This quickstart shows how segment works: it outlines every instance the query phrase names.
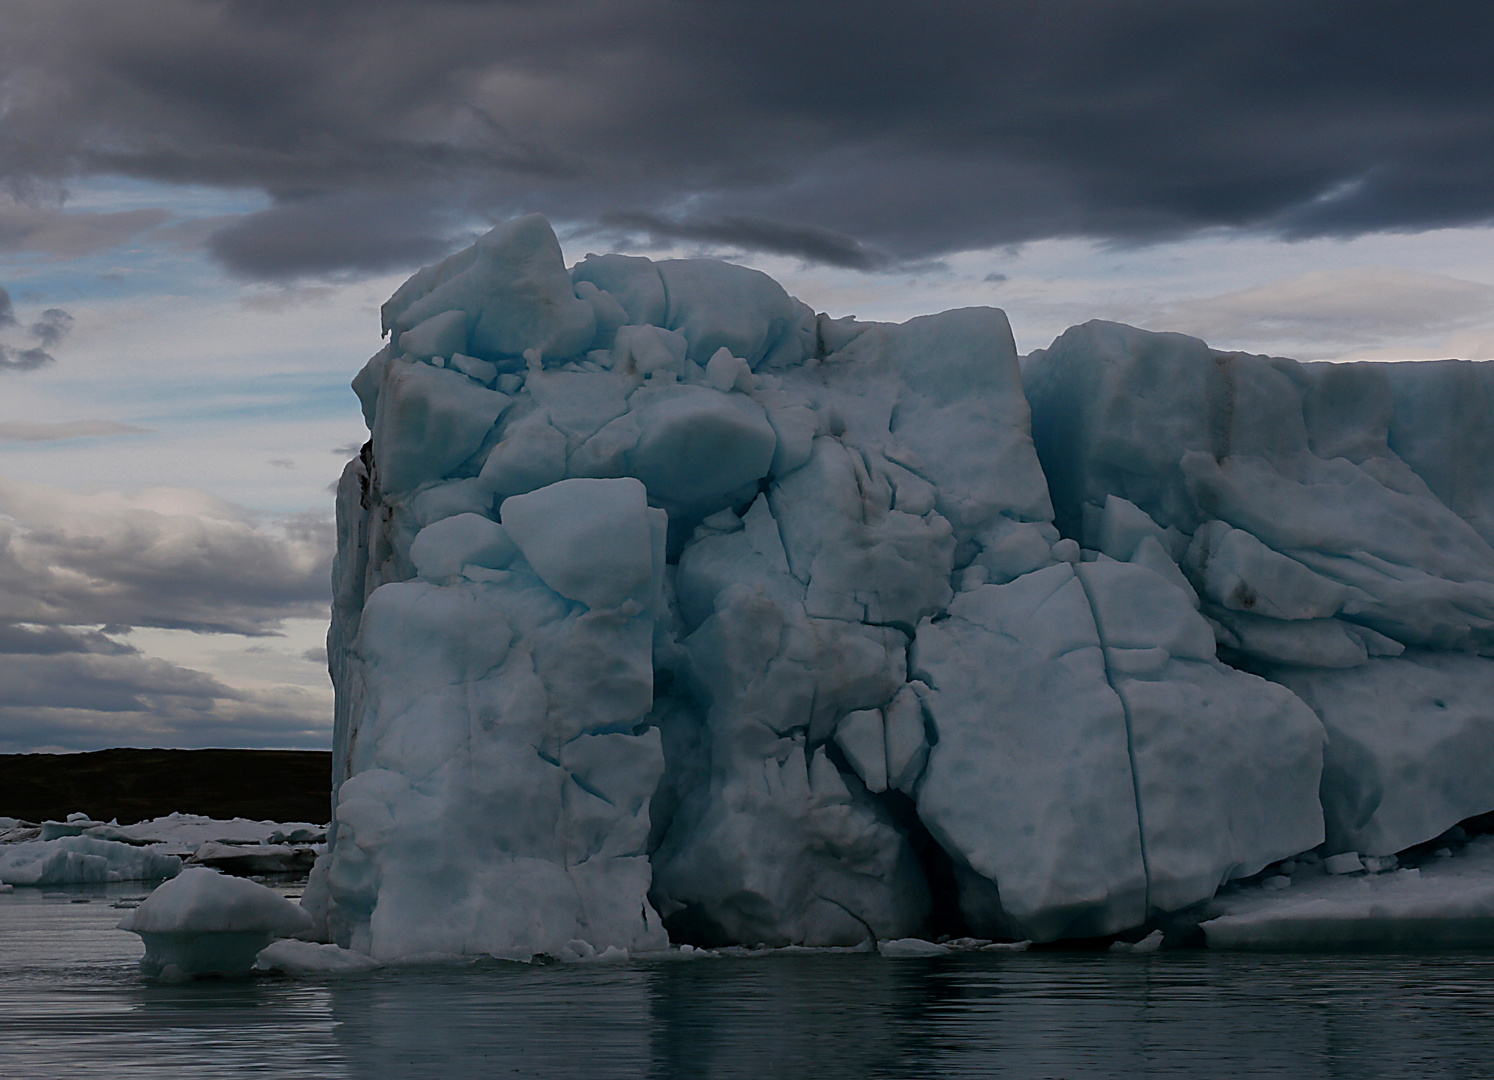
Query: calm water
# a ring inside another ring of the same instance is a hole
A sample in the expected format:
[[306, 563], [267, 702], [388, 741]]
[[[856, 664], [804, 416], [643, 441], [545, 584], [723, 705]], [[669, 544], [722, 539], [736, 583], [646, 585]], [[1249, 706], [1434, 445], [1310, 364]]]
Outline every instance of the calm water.
[[1136, 956], [1041, 952], [892, 961], [872, 955], [776, 955], [758, 958], [661, 961], [604, 967], [487, 965], [415, 969], [342, 979], [261, 979], [171, 986], [148, 983], [137, 974], [138, 938], [112, 929], [122, 912], [108, 905], [129, 888], [106, 895], [22, 890], [0, 897], [0, 1077], [22, 1078], [381, 1077], [769, 1078], [1100, 1077], [1494, 1077], [1494, 955], [1263, 957], [1181, 952]]

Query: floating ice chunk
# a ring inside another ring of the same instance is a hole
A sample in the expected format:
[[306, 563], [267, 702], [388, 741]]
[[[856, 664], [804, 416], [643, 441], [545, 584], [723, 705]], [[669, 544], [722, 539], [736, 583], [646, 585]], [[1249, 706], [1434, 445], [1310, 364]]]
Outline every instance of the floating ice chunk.
[[160, 853], [135, 844], [77, 835], [68, 835], [50, 840], [26, 841], [0, 846], [0, 882], [15, 885], [66, 885], [128, 880], [159, 880], [175, 876], [181, 870], [182, 860], [174, 855]]
[[399, 349], [405, 353], [418, 359], [447, 358], [463, 352], [467, 346], [467, 316], [463, 311], [453, 310], [434, 315], [400, 334]]
[[255, 970], [275, 971], [291, 975], [339, 975], [363, 973], [380, 967], [379, 962], [368, 956], [331, 944], [320, 944], [303, 940], [284, 939], [271, 942], [258, 953], [253, 965]]
[[877, 950], [881, 955], [891, 958], [911, 958], [950, 955], [954, 950], [945, 945], [922, 939], [909, 937], [897, 939], [877, 941]]
[[499, 510], [505, 530], [540, 578], [559, 594], [594, 609], [613, 608], [631, 600], [639, 611], [650, 604], [655, 570], [650, 515], [644, 487], [636, 478], [600, 479], [573, 478], [504, 500]]
[[312, 919], [302, 908], [266, 887], [243, 878], [229, 877], [205, 868], [190, 868], [154, 890], [141, 905], [122, 918], [117, 928], [141, 935], [147, 951], [140, 964], [143, 974], [168, 978], [244, 974], [253, 967], [256, 955], [275, 937], [288, 937], [310, 928]]
[[405, 333], [430, 317], [451, 311], [465, 312], [469, 331], [467, 351], [487, 360], [518, 356], [533, 348], [547, 357], [563, 358], [578, 355], [590, 347], [597, 331], [595, 307], [576, 296], [557, 241], [547, 221], [537, 213], [499, 225], [467, 249], [417, 273], [382, 307], [384, 327]]
[[307, 873], [311, 869], [316, 853], [313, 847], [284, 844], [260, 844], [250, 845], [209, 842], [198, 847], [189, 860], [192, 864], [208, 867], [239, 876]]
[[1358, 853], [1349, 851], [1324, 858], [1324, 868], [1330, 874], [1338, 875], [1362, 872], [1365, 867]]
[[1139, 941], [1135, 942], [1115, 941], [1109, 947], [1110, 953], [1131, 954], [1146, 954], [1158, 951], [1162, 946], [1164, 939], [1164, 932], [1159, 929], [1151, 932]]
[[476, 451], [511, 400], [505, 395], [473, 385], [470, 380], [456, 372], [395, 360], [387, 365], [373, 428], [373, 446], [381, 491], [388, 493], [404, 492], [423, 482], [441, 479]]
[[518, 553], [518, 549], [503, 526], [475, 513], [463, 513], [441, 519], [423, 528], [411, 544], [410, 555], [421, 578], [435, 581], [458, 574], [469, 564], [492, 568], [504, 568]]

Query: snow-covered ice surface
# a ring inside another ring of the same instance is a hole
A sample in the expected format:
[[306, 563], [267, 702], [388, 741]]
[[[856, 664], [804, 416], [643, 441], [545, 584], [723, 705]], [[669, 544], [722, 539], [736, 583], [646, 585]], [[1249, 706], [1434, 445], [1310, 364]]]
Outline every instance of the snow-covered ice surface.
[[1483, 835], [1455, 855], [1446, 850], [1416, 867], [1393, 868], [1380, 873], [1341, 874], [1302, 872], [1216, 897], [1209, 909], [1220, 913], [1201, 924], [1210, 948], [1264, 950], [1494, 948], [1494, 835]]
[[649, 953], [673, 938], [699, 945], [848, 946], [960, 933], [1040, 941], [1117, 933], [1211, 898], [1222, 885], [1321, 844], [1372, 856], [1421, 842], [1494, 805], [1488, 680], [1494, 651], [1494, 378], [1482, 364], [1324, 365], [1216, 352], [1195, 339], [1090, 322], [1020, 364], [1004, 313], [977, 307], [887, 325], [818, 316], [761, 273], [720, 262], [589, 256], [567, 272], [549, 225], [535, 215], [509, 223], [401, 286], [381, 312], [389, 342], [353, 380], [372, 438], [340, 481], [330, 660], [337, 692], [334, 828], [305, 900], [326, 940], [381, 961], [430, 954]]

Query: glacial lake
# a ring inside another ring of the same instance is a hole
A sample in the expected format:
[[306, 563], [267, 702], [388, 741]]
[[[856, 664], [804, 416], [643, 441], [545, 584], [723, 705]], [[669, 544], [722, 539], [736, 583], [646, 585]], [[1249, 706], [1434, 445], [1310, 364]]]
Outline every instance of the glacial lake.
[[0, 1077], [33, 1080], [87, 1076], [192, 1080], [209, 1077], [452, 1078], [802, 1078], [806, 1080], [969, 1077], [1019, 1078], [1229, 1077], [1353, 1078], [1494, 1077], [1494, 953], [1289, 956], [1173, 951], [1138, 956], [1049, 951], [893, 960], [866, 954], [776, 954], [745, 958], [654, 960], [611, 965], [530, 966], [490, 962], [458, 967], [407, 968], [345, 978], [262, 978], [163, 986], [138, 975], [139, 939], [112, 928], [123, 912], [110, 904], [145, 890], [126, 884], [93, 891], [20, 889], [0, 897]]

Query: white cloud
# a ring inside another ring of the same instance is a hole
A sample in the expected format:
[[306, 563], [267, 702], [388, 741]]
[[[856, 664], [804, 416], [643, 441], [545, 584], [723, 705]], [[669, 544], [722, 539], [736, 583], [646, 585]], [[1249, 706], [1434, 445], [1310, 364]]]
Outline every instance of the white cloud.
[[1206, 338], [1214, 343], [1248, 340], [1254, 343], [1283, 343], [1333, 355], [1356, 346], [1375, 346], [1387, 340], [1447, 335], [1450, 330], [1494, 321], [1494, 285], [1393, 267], [1369, 266], [1314, 271], [1215, 296], [1185, 300], [1163, 306], [1147, 320], [1148, 328], [1174, 330]]

